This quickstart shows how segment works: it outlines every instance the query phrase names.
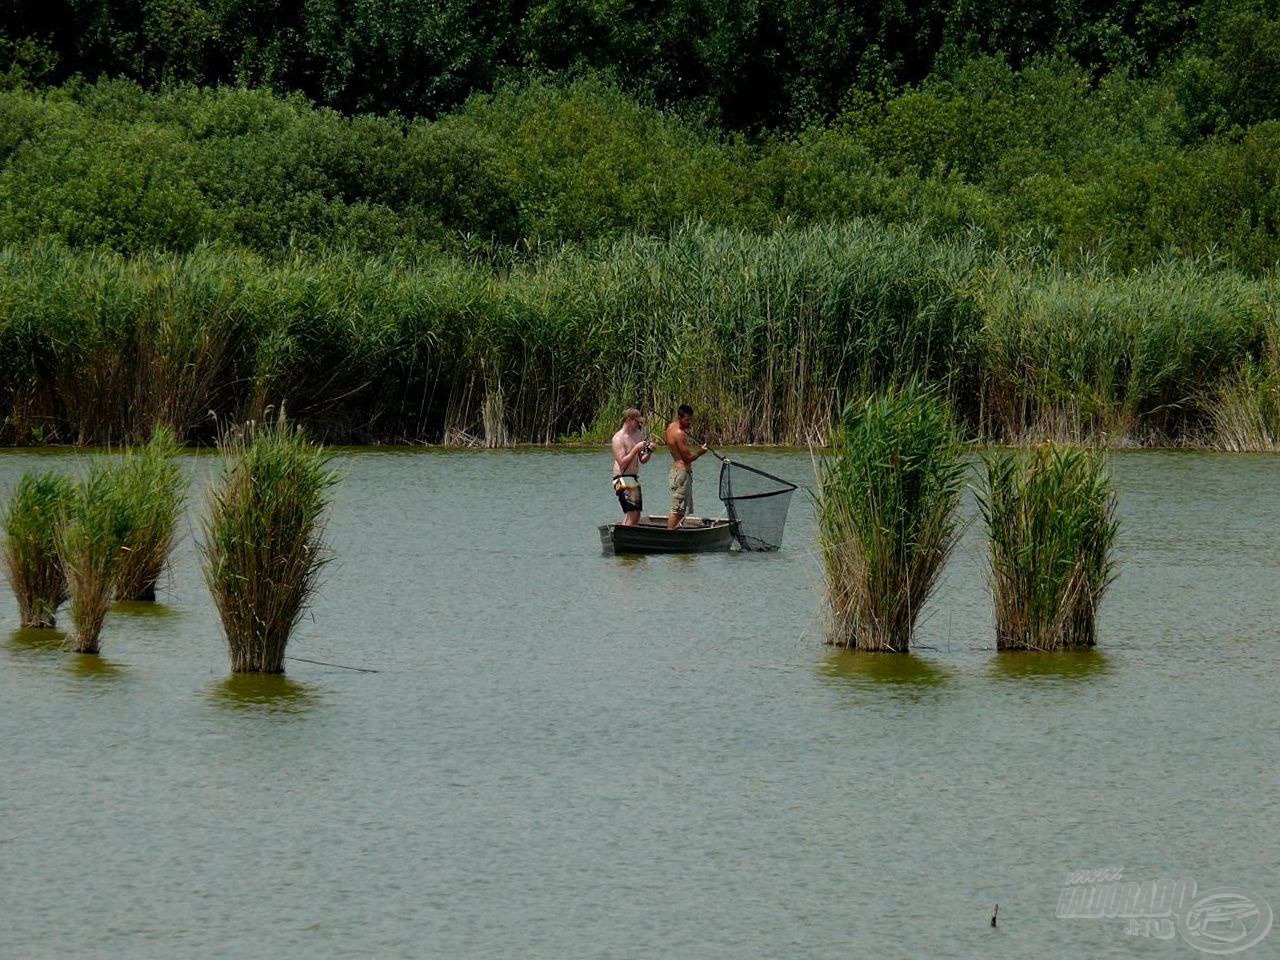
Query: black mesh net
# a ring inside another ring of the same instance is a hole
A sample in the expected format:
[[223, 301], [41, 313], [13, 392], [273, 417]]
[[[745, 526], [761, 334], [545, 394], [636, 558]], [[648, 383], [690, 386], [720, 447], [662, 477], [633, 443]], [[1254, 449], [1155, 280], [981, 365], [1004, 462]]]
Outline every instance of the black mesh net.
[[742, 549], [748, 551], [774, 551], [780, 549], [791, 497], [796, 488], [794, 484], [755, 468], [724, 459], [720, 468], [719, 496], [726, 506], [729, 518], [733, 522], [733, 534]]

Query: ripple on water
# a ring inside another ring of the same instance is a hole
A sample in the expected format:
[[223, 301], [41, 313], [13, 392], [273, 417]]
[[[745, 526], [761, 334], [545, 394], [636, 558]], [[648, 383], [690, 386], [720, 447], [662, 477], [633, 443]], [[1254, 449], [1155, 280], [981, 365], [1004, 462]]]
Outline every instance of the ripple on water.
[[[1124, 565], [1102, 608], [1098, 652], [997, 653], [981, 523], [971, 524], [923, 616], [916, 654], [859, 654], [826, 647], [812, 500], [796, 497], [780, 555], [604, 558], [595, 525], [616, 516], [604, 452], [502, 452], [467, 454], [345, 454], [328, 535], [337, 555], [293, 648], [318, 661], [377, 667], [373, 675], [290, 661], [288, 676], [228, 676], [225, 646], [193, 542], [213, 457], [187, 460], [196, 483], [162, 604], [118, 605], [104, 628], [104, 658], [70, 654], [58, 632], [19, 631], [12, 593], [0, 582], [0, 856], [4, 866], [4, 958], [202, 956], [323, 960], [354, 956], [479, 958], [744, 957], [1108, 960], [1177, 950], [1126, 935], [1123, 921], [1059, 921], [1054, 912], [1067, 872], [1123, 863], [1125, 881], [1181, 877], [1266, 891], [1279, 860], [1268, 826], [1280, 819], [1275, 729], [1280, 728], [1280, 552], [1275, 551], [1280, 459], [1141, 454], [1115, 456]], [[797, 481], [813, 474], [808, 456], [751, 451], [752, 464]], [[52, 457], [0, 451], [0, 492]], [[699, 494], [714, 502], [713, 473], [698, 476]]]

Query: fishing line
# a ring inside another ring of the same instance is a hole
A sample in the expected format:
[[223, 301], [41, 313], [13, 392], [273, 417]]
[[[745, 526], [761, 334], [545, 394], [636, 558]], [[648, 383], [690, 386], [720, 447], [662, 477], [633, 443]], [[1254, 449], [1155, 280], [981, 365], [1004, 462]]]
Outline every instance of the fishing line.
[[331, 662], [286, 655], [284, 659], [338, 668], [357, 672], [372, 673], [379, 673], [380, 671], [376, 669], [358, 667], [339, 664]]

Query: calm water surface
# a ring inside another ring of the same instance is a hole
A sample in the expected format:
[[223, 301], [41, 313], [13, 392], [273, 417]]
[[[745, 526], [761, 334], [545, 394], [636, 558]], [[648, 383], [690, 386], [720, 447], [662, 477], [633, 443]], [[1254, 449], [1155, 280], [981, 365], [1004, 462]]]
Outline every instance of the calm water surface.
[[[347, 455], [329, 534], [338, 558], [290, 653], [376, 669], [365, 674], [292, 661], [287, 680], [229, 680], [220, 630], [198, 570], [193, 513], [157, 606], [118, 607], [106, 624], [100, 659], [61, 652], [39, 633], [20, 631], [8, 586], [0, 587], [0, 956], [31, 958], [290, 958], [1197, 957], [1188, 944], [1125, 936], [1123, 920], [1056, 920], [1054, 913], [1067, 871], [1122, 864], [1126, 880], [1193, 877], [1201, 886], [1246, 886], [1280, 909], [1280, 680], [1280, 458], [1147, 453], [1116, 456], [1124, 567], [1103, 609], [1099, 652], [1080, 656], [995, 655], [979, 528], [971, 526], [928, 613], [918, 656], [880, 657], [834, 653], [821, 643], [821, 595], [808, 499], [796, 497], [782, 554], [604, 558], [594, 526], [616, 510], [602, 453], [356, 453]], [[36, 464], [76, 470], [76, 455], [0, 453], [0, 493]], [[804, 483], [812, 473], [807, 455], [747, 453], [743, 459]], [[190, 458], [197, 505], [216, 461]], [[698, 473], [699, 503], [714, 503], [714, 468]], [[1280, 930], [1242, 956], [1280, 956]], [[651, 503], [665, 472], [649, 468]]]

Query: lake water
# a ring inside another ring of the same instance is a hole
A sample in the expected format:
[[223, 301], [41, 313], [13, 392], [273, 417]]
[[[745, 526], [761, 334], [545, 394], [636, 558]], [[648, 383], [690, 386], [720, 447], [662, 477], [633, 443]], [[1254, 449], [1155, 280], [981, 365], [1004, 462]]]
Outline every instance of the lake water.
[[[1186, 943], [1126, 935], [1124, 919], [1058, 919], [1054, 914], [1069, 871], [1122, 865], [1124, 880], [1192, 877], [1201, 887], [1248, 887], [1280, 910], [1280, 553], [1280, 458], [1172, 453], [1117, 454], [1123, 568], [1102, 609], [1098, 652], [1046, 657], [995, 653], [979, 526], [970, 527], [927, 614], [916, 656], [840, 654], [824, 646], [811, 504], [797, 495], [781, 554], [629, 558], [603, 557], [595, 525], [616, 513], [603, 453], [567, 452], [367, 452], [346, 454], [328, 536], [338, 557], [289, 654], [378, 670], [367, 674], [291, 660], [287, 679], [229, 679], [221, 632], [198, 569], [193, 511], [157, 606], [117, 607], [105, 625], [101, 658], [62, 653], [38, 632], [20, 632], [9, 587], [0, 585], [0, 956], [30, 958], [741, 958], [748, 957], [1077, 958], [1202, 956]], [[31, 466], [77, 467], [76, 454], [0, 453], [0, 492]], [[813, 474], [807, 454], [742, 452], [743, 460], [803, 483]], [[197, 510], [216, 459], [189, 458]], [[698, 472], [699, 504], [715, 504], [714, 464]], [[648, 469], [651, 506], [662, 503], [665, 469]], [[1280, 956], [1280, 930], [1242, 956]]]

